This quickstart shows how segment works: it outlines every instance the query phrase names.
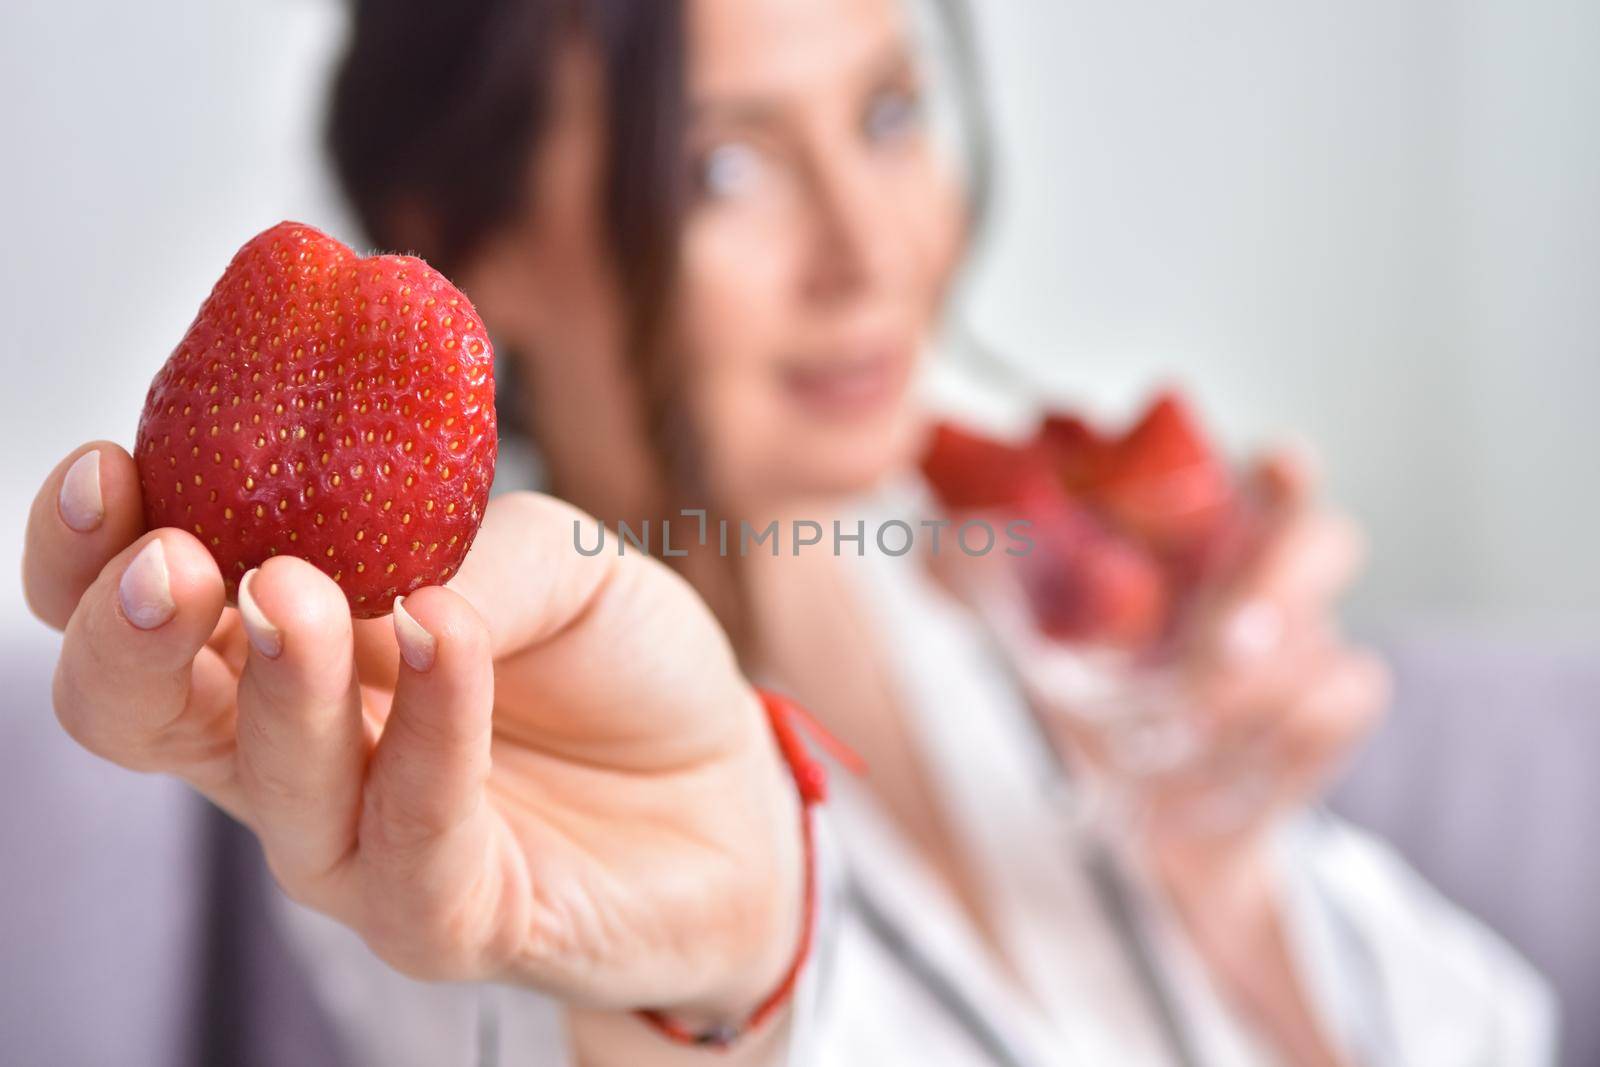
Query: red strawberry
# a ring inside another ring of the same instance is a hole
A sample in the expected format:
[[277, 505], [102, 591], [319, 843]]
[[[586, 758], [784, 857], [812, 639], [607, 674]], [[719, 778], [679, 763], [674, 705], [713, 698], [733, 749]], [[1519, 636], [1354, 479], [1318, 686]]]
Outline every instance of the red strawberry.
[[135, 448], [148, 524], [189, 530], [211, 549], [232, 598], [244, 573], [275, 554], [297, 555], [316, 564], [341, 586], [358, 618], [385, 614], [396, 596], [448, 579], [460, 565], [477, 532], [487, 499], [497, 451], [491, 349], [484, 326], [466, 298], [427, 263], [409, 256], [359, 257], [344, 245], [308, 226], [284, 222], [259, 235], [237, 253], [148, 391]]
[[1164, 549], [1179, 550], [1192, 541], [1206, 539], [1226, 516], [1234, 494], [1230, 472], [1214, 453], [1193, 414], [1176, 394], [1159, 395], [1138, 422], [1122, 439], [1111, 445], [1089, 492], [1112, 516], [1146, 540]]
[[1081, 418], [1071, 414], [1058, 412], [1047, 414], [1038, 431], [1039, 446], [1050, 455], [1058, 474], [1069, 491], [1075, 493], [1083, 492], [1098, 483], [1114, 444]]
[[1071, 501], [1034, 501], [1023, 509], [1031, 523], [1032, 552], [1018, 559], [1023, 586], [1039, 628], [1046, 636], [1059, 640], [1103, 642], [1125, 646], [1141, 646], [1153, 641], [1161, 634], [1168, 618], [1169, 598], [1161, 567], [1144, 548], [1106, 529], [1091, 513]]
[[957, 510], [984, 510], [1007, 507], [1036, 494], [1048, 494], [1055, 482], [1047, 458], [1037, 446], [1011, 444], [982, 437], [947, 423], [936, 425], [922, 464], [923, 471], [939, 499], [948, 507]]

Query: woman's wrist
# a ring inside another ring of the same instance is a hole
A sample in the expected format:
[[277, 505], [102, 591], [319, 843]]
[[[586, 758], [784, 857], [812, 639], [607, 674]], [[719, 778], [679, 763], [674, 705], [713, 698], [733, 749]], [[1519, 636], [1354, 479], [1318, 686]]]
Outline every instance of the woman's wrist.
[[734, 1047], [699, 1046], [666, 1041], [631, 1011], [593, 1009], [568, 1006], [566, 1013], [567, 1038], [573, 1061], [581, 1067], [690, 1067], [701, 1064], [714, 1064], [718, 1067], [770, 1067], [783, 1062], [789, 1019], [787, 1005], [756, 1032], [748, 1034]]
[[1193, 946], [1236, 1008], [1256, 1022], [1289, 1062], [1341, 1066], [1344, 1062], [1305, 986], [1287, 926], [1285, 887], [1269, 834], [1257, 833], [1232, 841], [1221, 847], [1175, 847], [1170, 843], [1153, 856], [1155, 871]]
[[[810, 755], [799, 729], [802, 725], [853, 769], [860, 762], [791, 702], [775, 693], [757, 693], [770, 729], [773, 759], [758, 773], [775, 777], [751, 788], [752, 805], [772, 822], [767, 832], [756, 835], [766, 846], [743, 858], [740, 869], [751, 874], [751, 890], [728, 901], [727, 923], [741, 932], [727, 942], [737, 947], [723, 979], [692, 996], [627, 1012], [570, 1007], [568, 1012], [569, 1036], [578, 1061], [584, 1065], [698, 1063], [711, 1051], [723, 1054], [717, 1062], [756, 1066], [779, 1060], [791, 1014], [791, 1003], [814, 938], [818, 891], [817, 852], [811, 808], [826, 798], [824, 767]], [[759, 803], [774, 797], [779, 803]]]
[[822, 743], [843, 749], [796, 705], [778, 694], [761, 690], [759, 696], [775, 754], [769, 769], [782, 778], [775, 792], [771, 785], [753, 790], [753, 796], [783, 798], [771, 813], [776, 822], [760, 839], [773, 847], [749, 858], [748, 869], [768, 873], [755, 879], [761, 889], [746, 899], [757, 918], [748, 923], [731, 916], [736, 926], [757, 931], [755, 935], [734, 940], [753, 949], [748, 959], [730, 967], [727, 985], [678, 1004], [642, 1009], [635, 1014], [663, 1038], [682, 1045], [728, 1047], [749, 1037], [787, 1009], [809, 954], [816, 920], [818, 887], [817, 856], [811, 808], [826, 798], [826, 777], [823, 766], [810, 755], [799, 729], [805, 725]]
[[1162, 838], [1146, 841], [1146, 854], [1158, 881], [1186, 920], [1235, 928], [1247, 928], [1276, 916], [1278, 889], [1268, 834], [1248, 833], [1221, 840], [1210, 838], [1184, 839]]
[[803, 820], [809, 818], [795, 790], [791, 774], [781, 761], [774, 759], [777, 788], [769, 835], [770, 850], [763, 855], [742, 858], [750, 871], [766, 871], [753, 880], [761, 884], [746, 912], [750, 919], [740, 924], [750, 931], [749, 937], [739, 939], [748, 950], [736, 953], [723, 980], [683, 1001], [655, 1006], [655, 1012], [699, 1033], [745, 1024], [782, 985], [809, 936], [807, 913], [810, 903], [807, 889], [811, 859]]

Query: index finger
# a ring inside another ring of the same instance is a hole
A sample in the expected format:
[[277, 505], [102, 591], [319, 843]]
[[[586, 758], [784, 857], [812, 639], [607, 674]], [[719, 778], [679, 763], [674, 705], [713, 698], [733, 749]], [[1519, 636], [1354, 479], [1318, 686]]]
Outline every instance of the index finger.
[[1215, 660], [1223, 664], [1255, 659], [1276, 652], [1292, 632], [1301, 629], [1321, 630], [1333, 600], [1346, 588], [1358, 571], [1365, 549], [1360, 529], [1348, 516], [1322, 508], [1316, 497], [1317, 472], [1307, 449], [1289, 446], [1266, 453], [1251, 471], [1250, 482], [1258, 509], [1251, 519], [1247, 553], [1233, 577], [1210, 597], [1200, 616], [1194, 644], [1202, 660]]
[[144, 533], [143, 505], [138, 474], [133, 459], [124, 449], [108, 441], [94, 441], [75, 449], [50, 472], [34, 499], [27, 524], [22, 565], [24, 595], [31, 610], [52, 628], [63, 629], [80, 599], [109, 561]]
[[1314, 456], [1309, 448], [1295, 443], [1269, 449], [1258, 458], [1249, 473], [1251, 486], [1270, 513], [1277, 514], [1295, 511], [1311, 505], [1319, 485], [1319, 474]]

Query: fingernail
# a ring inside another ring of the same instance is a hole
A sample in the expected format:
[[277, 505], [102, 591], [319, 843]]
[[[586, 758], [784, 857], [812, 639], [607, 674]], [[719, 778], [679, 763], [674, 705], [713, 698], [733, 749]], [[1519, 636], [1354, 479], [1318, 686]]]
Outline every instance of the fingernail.
[[249, 640], [258, 653], [270, 660], [280, 655], [283, 646], [281, 631], [269, 621], [250, 591], [250, 584], [259, 569], [252, 568], [242, 578], [239, 585], [238, 602], [239, 613]]
[[1283, 626], [1281, 615], [1275, 606], [1262, 600], [1243, 605], [1225, 624], [1222, 636], [1223, 651], [1231, 660], [1242, 663], [1260, 660], [1277, 650], [1282, 640]]
[[156, 629], [174, 616], [176, 606], [171, 593], [168, 569], [161, 540], [157, 538], [152, 540], [139, 552], [128, 566], [119, 583], [119, 597], [124, 614], [135, 627], [144, 630]]
[[424, 672], [430, 669], [434, 661], [436, 648], [435, 638], [404, 608], [404, 597], [397, 597], [393, 608], [395, 633], [402, 658], [415, 671]]
[[86, 533], [96, 529], [105, 517], [100, 482], [100, 452], [96, 449], [82, 454], [69, 466], [60, 488], [58, 504], [62, 519], [74, 531]]

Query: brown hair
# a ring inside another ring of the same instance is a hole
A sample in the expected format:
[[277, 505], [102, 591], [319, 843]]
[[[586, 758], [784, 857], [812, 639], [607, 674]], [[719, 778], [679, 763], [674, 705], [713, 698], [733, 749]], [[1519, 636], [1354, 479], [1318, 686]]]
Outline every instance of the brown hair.
[[[607, 106], [606, 225], [630, 314], [630, 347], [637, 351], [658, 331], [671, 287], [678, 228], [684, 84], [683, 18], [679, 0], [450, 0], [355, 0], [346, 49], [333, 83], [326, 140], [337, 176], [369, 237], [379, 247], [417, 252], [447, 275], [458, 272], [493, 232], [525, 208], [526, 176], [547, 120], [554, 52], [578, 35], [595, 46], [603, 66]], [[514, 364], [508, 364], [503, 395], [517, 388]], [[520, 405], [505, 404], [513, 433]]]

